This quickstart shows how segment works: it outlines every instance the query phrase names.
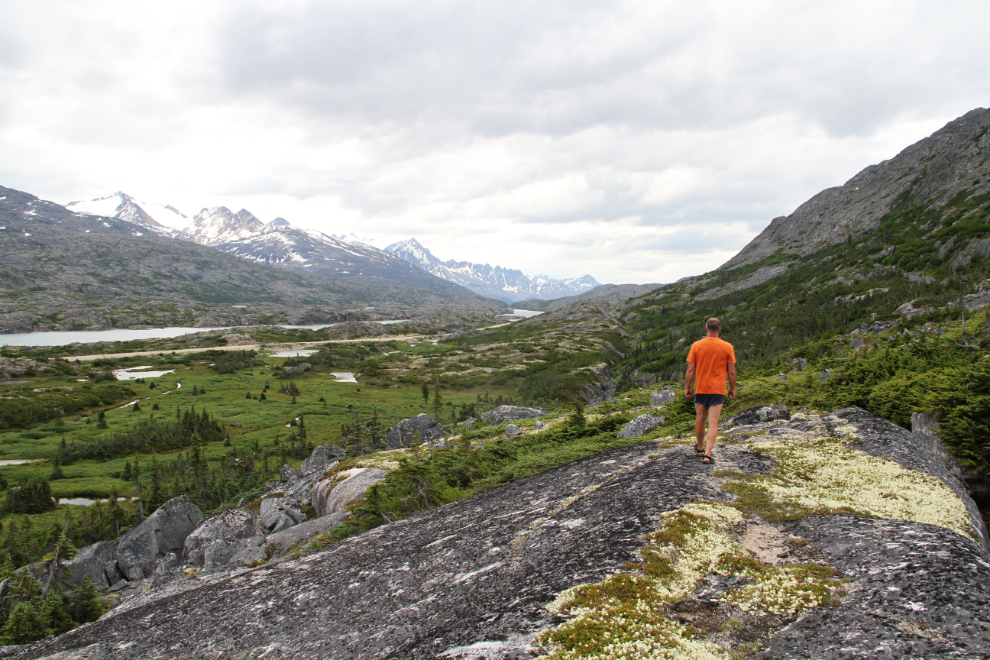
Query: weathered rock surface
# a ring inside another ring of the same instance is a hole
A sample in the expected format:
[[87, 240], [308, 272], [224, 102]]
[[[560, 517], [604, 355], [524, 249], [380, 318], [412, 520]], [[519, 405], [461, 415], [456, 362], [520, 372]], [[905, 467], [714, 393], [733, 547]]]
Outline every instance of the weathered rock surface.
[[170, 552], [182, 553], [186, 538], [204, 518], [199, 508], [190, 501], [187, 496], [183, 495], [168, 501], [132, 530], [119, 539], [117, 546], [117, 564], [121, 573], [129, 580], [137, 580], [151, 576], [154, 572], [158, 561]]
[[[655, 442], [618, 448], [371, 531], [302, 558], [259, 568], [106, 616], [96, 622], [24, 649], [18, 658], [82, 657], [123, 658], [354, 658], [523, 658], [533, 634], [562, 621], [545, 608], [561, 591], [624, 571], [661, 515], [697, 500], [730, 501], [711, 476], [715, 469], [757, 474], [769, 471], [772, 460], [730, 442], [719, 446], [719, 466], [703, 466], [688, 445], [659, 450]], [[812, 542], [803, 548], [851, 580], [849, 596], [839, 605], [810, 610], [781, 630], [761, 652], [760, 658], [989, 657], [990, 554], [978, 543], [954, 532], [920, 523], [837, 515], [807, 517], [788, 531]], [[950, 485], [954, 481], [941, 458], [925, 454], [923, 439], [855, 408], [827, 415], [735, 425], [736, 436], [785, 437], [798, 432], [840, 436], [849, 425], [861, 439], [854, 447], [927, 472]], [[713, 600], [734, 584], [717, 576], [699, 581], [698, 593]]]
[[339, 511], [312, 520], [304, 522], [269, 536], [265, 540], [267, 545], [274, 550], [279, 549], [284, 551], [292, 545], [304, 543], [318, 534], [326, 533], [339, 524], [343, 518], [350, 514], [346, 511]]
[[318, 471], [324, 471], [334, 462], [347, 456], [345, 450], [338, 446], [328, 445], [320, 445], [314, 449], [310, 456], [301, 463], [301, 473], [306, 474]]
[[665, 421], [665, 417], [644, 414], [628, 422], [618, 433], [617, 437], [629, 439], [641, 437], [648, 432], [660, 425]]
[[748, 409], [741, 412], [727, 419], [725, 423], [726, 427], [737, 425], [754, 424], [771, 421], [780, 420], [788, 420], [791, 416], [785, 404], [776, 403], [771, 406], [766, 406]]
[[428, 442], [432, 444], [444, 437], [444, 426], [423, 412], [415, 417], [402, 420], [393, 428], [389, 428], [384, 439], [386, 444], [392, 449], [415, 443], [417, 439], [417, 432], [419, 443]]
[[[355, 468], [339, 473], [332, 478], [322, 481], [314, 487], [311, 504], [315, 510], [317, 517], [321, 517], [344, 510], [348, 504], [362, 497], [367, 489], [372, 485], [385, 478], [387, 472], [381, 468], [372, 467], [368, 468]], [[338, 481], [341, 477], [345, 477], [342, 481]]]
[[259, 521], [265, 533], [275, 533], [305, 520], [306, 516], [297, 508], [295, 500], [285, 497], [267, 497], [261, 501]]
[[505, 437], [514, 437], [523, 433], [522, 429], [518, 426], [514, 424], [507, 424], [505, 431]]
[[655, 391], [650, 393], [650, 401], [652, 406], [662, 406], [670, 403], [674, 401], [677, 393], [672, 390], [663, 390], [661, 391]]
[[263, 530], [259, 517], [243, 509], [229, 509], [204, 520], [186, 537], [184, 545], [184, 559], [188, 564], [210, 570], [227, 566], [234, 556], [247, 548], [261, 546], [264, 542]]
[[102, 541], [82, 548], [68, 565], [69, 570], [72, 575], [71, 582], [79, 586], [87, 576], [99, 589], [105, 590], [122, 577], [117, 567], [117, 541]]
[[543, 410], [534, 408], [504, 405], [481, 414], [481, 418], [490, 425], [498, 425], [506, 422], [527, 419], [537, 418], [546, 414]]

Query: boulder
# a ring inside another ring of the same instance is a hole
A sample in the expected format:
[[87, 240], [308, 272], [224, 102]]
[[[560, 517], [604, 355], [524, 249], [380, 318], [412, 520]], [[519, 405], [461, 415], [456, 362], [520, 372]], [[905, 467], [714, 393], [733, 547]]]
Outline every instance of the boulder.
[[509, 438], [522, 434], [523, 432], [521, 428], [514, 424], [508, 424], [505, 430], [505, 436]]
[[480, 417], [490, 425], [498, 425], [506, 422], [540, 417], [546, 414], [543, 410], [534, 408], [503, 405], [482, 414]]
[[665, 417], [643, 414], [628, 423], [619, 431], [617, 437], [626, 439], [633, 438], [637, 438], [654, 429], [665, 421]]
[[293, 374], [302, 373], [312, 368], [312, 365], [309, 363], [302, 363], [295, 366], [289, 367], [285, 367], [282, 372], [284, 374]]
[[779, 420], [789, 420], [791, 416], [785, 404], [776, 403], [771, 406], [756, 407], [745, 410], [729, 418], [725, 423], [726, 426], [748, 425]]
[[393, 449], [415, 443], [418, 431], [419, 437], [419, 443], [428, 442], [433, 444], [444, 436], [444, 427], [423, 412], [415, 417], [402, 420], [393, 428], [389, 428], [384, 439], [386, 444]]
[[795, 370], [799, 371], [803, 370], [807, 367], [807, 363], [808, 363], [807, 359], [801, 358], [795, 358], [791, 363]]
[[322, 472], [310, 474], [310, 478], [301, 478], [291, 481], [283, 487], [283, 491], [284, 497], [298, 508], [308, 503], [311, 498], [311, 490], [314, 484], [315, 477], [322, 476]]
[[268, 536], [266, 540], [267, 546], [276, 552], [279, 548], [283, 551], [293, 545], [305, 542], [318, 534], [325, 533], [340, 524], [341, 520], [350, 514], [346, 511], [338, 511], [325, 516], [301, 523], [292, 527]]
[[302, 462], [301, 471], [304, 474], [325, 470], [338, 459], [344, 458], [347, 454], [340, 446], [320, 445], [314, 449], [310, 456]]
[[301, 477], [303, 474], [301, 470], [295, 469], [286, 464], [281, 468], [280, 475], [280, 482], [284, 484], [288, 482], [292, 479]]
[[286, 497], [266, 497], [261, 503], [259, 520], [266, 533], [273, 533], [304, 521], [306, 517], [295, 505], [295, 501]]
[[541, 421], [537, 420], [535, 424], [535, 429], [538, 430], [542, 430], [546, 428], [547, 428], [547, 424]]
[[[372, 485], [385, 478], [387, 472], [381, 468], [372, 467], [368, 468], [354, 468], [340, 473], [330, 478], [320, 482], [314, 487], [312, 494], [312, 504], [318, 518], [340, 511], [344, 511], [348, 504], [362, 497], [367, 489]], [[341, 482], [340, 477], [345, 477]]]
[[789, 377], [784, 373], [780, 373], [778, 376], [778, 381], [788, 381]]
[[154, 573], [158, 561], [170, 552], [183, 552], [185, 540], [204, 518], [200, 509], [190, 501], [185, 494], [168, 501], [132, 530], [119, 539], [117, 547], [117, 564], [121, 573], [129, 580], [137, 580], [149, 577]]
[[263, 532], [259, 517], [243, 509], [228, 509], [201, 522], [187, 537], [184, 544], [184, 557], [186, 562], [210, 570], [226, 567], [233, 556], [246, 548], [261, 545], [264, 541]]
[[655, 391], [650, 393], [650, 402], [652, 406], [662, 406], [674, 401], [676, 397], [676, 393], [671, 390], [664, 390], [660, 391]]
[[832, 370], [825, 368], [827, 369], [823, 369], [819, 377], [819, 382], [826, 382], [832, 374]]
[[243, 549], [234, 554], [230, 559], [227, 566], [232, 568], [237, 567], [246, 566], [257, 563], [265, 559], [266, 553], [266, 545], [255, 545]]
[[88, 577], [98, 589], [105, 590], [122, 577], [119, 573], [117, 567], [117, 541], [101, 541], [80, 549], [72, 561], [67, 563], [67, 567], [71, 574], [70, 582], [77, 585], [82, 585], [84, 578]]

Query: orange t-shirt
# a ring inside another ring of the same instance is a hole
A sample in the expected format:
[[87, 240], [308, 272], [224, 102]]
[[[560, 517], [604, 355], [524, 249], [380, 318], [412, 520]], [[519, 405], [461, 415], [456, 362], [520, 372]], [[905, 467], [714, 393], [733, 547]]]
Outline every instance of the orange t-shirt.
[[733, 346], [729, 343], [717, 337], [707, 337], [692, 344], [687, 360], [696, 366], [696, 383], [695, 394], [726, 394], [726, 381], [728, 373], [728, 364], [736, 364]]

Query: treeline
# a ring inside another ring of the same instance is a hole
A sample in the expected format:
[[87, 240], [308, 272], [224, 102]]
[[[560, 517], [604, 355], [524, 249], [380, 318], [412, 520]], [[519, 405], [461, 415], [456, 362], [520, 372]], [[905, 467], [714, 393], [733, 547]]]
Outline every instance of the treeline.
[[124, 430], [113, 432], [97, 440], [83, 443], [66, 442], [64, 438], [56, 453], [55, 460], [63, 466], [79, 460], [91, 460], [104, 461], [130, 454], [164, 452], [189, 447], [196, 442], [207, 443], [223, 441], [227, 436], [223, 426], [207, 413], [205, 409], [199, 414], [191, 407], [182, 414], [177, 407], [175, 420], [161, 421], [152, 417]]
[[201, 354], [205, 359], [212, 359], [213, 363], [208, 368], [220, 374], [230, 374], [240, 370], [250, 368], [256, 366], [262, 366], [266, 363], [256, 357], [257, 353], [253, 350], [245, 351], [207, 351]]
[[96, 407], [115, 403], [127, 398], [135, 396], [134, 390], [128, 385], [115, 383], [100, 385], [85, 384], [65, 389], [47, 389], [41, 392], [35, 392], [28, 387], [5, 391], [5, 396], [0, 401], [0, 429], [30, 427]]

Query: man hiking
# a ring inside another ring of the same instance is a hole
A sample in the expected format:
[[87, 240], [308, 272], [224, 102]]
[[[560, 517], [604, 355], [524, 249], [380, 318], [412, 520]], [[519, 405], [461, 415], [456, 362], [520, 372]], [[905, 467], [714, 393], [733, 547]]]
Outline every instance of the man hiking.
[[[710, 318], [706, 324], [706, 338], [693, 343], [687, 358], [688, 366], [685, 379], [685, 396], [689, 398], [693, 395], [697, 415], [695, 428], [698, 454], [703, 454], [703, 463], [710, 464], [714, 463], [712, 452], [716, 440], [719, 416], [726, 397], [726, 376], [729, 381], [728, 395], [730, 399], [734, 398], [736, 385], [736, 362], [733, 346], [719, 337], [722, 328], [718, 318]], [[705, 439], [705, 421], [707, 417], [709, 425], [706, 444], [703, 444]]]

